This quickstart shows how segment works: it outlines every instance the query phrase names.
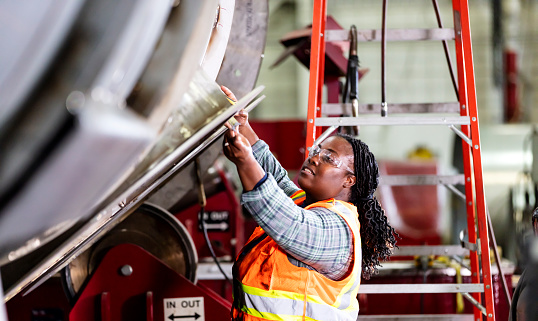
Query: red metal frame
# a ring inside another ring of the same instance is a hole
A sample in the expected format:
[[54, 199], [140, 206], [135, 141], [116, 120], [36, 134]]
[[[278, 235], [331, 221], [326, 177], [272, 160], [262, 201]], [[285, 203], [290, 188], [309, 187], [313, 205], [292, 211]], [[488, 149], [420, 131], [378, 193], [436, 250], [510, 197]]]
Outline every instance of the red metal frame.
[[[470, 257], [473, 283], [480, 283], [480, 263], [481, 263], [486, 313], [486, 321], [495, 320], [489, 245], [489, 240], [482, 168], [481, 153], [474, 72], [472, 50], [468, 0], [453, 0], [454, 23], [456, 37], [455, 44], [457, 60], [460, 109], [460, 115], [470, 117], [470, 126], [462, 126], [462, 132], [471, 138], [472, 146], [463, 143], [463, 152], [467, 213], [468, 232], [469, 242], [476, 245], [480, 239], [478, 251], [471, 251]], [[319, 135], [316, 131], [315, 118], [321, 116], [321, 111], [324, 68], [325, 46], [324, 38], [327, 0], [314, 1], [313, 14], [310, 69], [308, 109], [307, 116], [306, 147], [310, 147]], [[478, 308], [474, 308], [474, 320], [481, 320], [481, 312]], [[480, 293], [474, 293], [473, 296], [479, 303], [481, 299]], [[481, 239], [477, 237], [476, 226]]]
[[[472, 165], [474, 175], [474, 189], [475, 195], [477, 222], [480, 239], [480, 245], [482, 269], [482, 279], [485, 287], [484, 291], [486, 312], [487, 320], [495, 320], [494, 305], [491, 272], [488, 230], [481, 158], [481, 149], [478, 118], [472, 49], [470, 24], [468, 3], [467, 0], [453, 0], [454, 16], [459, 15], [459, 27], [455, 23], [456, 28], [461, 27], [459, 35], [456, 29], [456, 46], [460, 54], [457, 57], [458, 70], [463, 64], [465, 82], [460, 81], [459, 88], [466, 87], [466, 92], [462, 98], [462, 90], [460, 90], [460, 104], [467, 102], [467, 108], [468, 112], [461, 111], [469, 116], [471, 121], [470, 126], [472, 145], [469, 150], [468, 146], [463, 147], [463, 154], [469, 158], [469, 152], [472, 156], [472, 164], [468, 160], [464, 162], [464, 167], [466, 178], [470, 178], [471, 167]], [[469, 233], [475, 228], [474, 215], [474, 207], [467, 202], [468, 224], [468, 229]], [[479, 268], [476, 263], [472, 268], [472, 272], [479, 275]], [[475, 318], [478, 318], [479, 312], [475, 311]], [[473, 180], [471, 178], [469, 185], [473, 184]], [[471, 222], [469, 216], [473, 217]], [[472, 198], [472, 193], [468, 196]]]
[[[456, 32], [455, 43], [455, 48], [457, 59], [457, 66], [458, 84], [460, 107], [460, 116], [468, 116], [467, 91], [464, 66], [460, 62], [462, 61], [463, 49], [461, 35], [461, 21], [460, 6], [458, 1], [453, 1], [454, 20], [454, 24]], [[469, 144], [463, 143], [462, 145], [463, 153], [465, 188], [467, 217], [468, 235], [469, 242], [473, 244], [477, 244], [477, 235], [475, 227], [475, 221], [476, 217], [475, 210], [475, 204], [473, 196], [473, 178], [472, 171], [470, 167], [471, 163], [470, 154], [471, 152]], [[474, 271], [479, 271], [479, 262], [477, 252], [470, 252], [470, 265], [472, 272], [472, 283], [480, 283], [480, 275]], [[461, 126], [461, 130], [465, 135], [469, 137], [470, 130], [469, 126]], [[481, 319], [481, 312], [474, 308], [474, 319], [477, 320]], [[480, 293], [471, 293], [474, 299], [481, 303], [481, 298]]]
[[[314, 1], [313, 20], [311, 41], [310, 62], [309, 93], [307, 119], [307, 128], [306, 147], [312, 146], [315, 139], [320, 135], [316, 133], [315, 122], [315, 118], [321, 116], [321, 108], [324, 77], [325, 49], [325, 44], [324, 37], [326, 18], [326, 10], [327, 4], [326, 0]], [[308, 152], [305, 148], [305, 157], [308, 157]]]
[[[85, 286], [70, 313], [69, 319], [81, 321], [86, 320], [140, 320], [145, 316], [146, 320], [165, 320], [163, 299], [203, 297], [206, 320], [230, 320], [231, 303], [204, 286], [197, 286], [170, 268], [161, 261], [140, 247], [130, 244], [120, 244], [109, 250]], [[120, 273], [121, 268], [127, 265], [132, 268], [131, 274], [124, 275]]]

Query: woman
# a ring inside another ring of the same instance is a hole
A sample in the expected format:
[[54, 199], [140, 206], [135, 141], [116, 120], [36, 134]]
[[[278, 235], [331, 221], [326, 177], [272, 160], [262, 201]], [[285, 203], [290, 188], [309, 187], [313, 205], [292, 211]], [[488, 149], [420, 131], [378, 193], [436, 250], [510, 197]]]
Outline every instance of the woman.
[[[287, 177], [287, 173], [269, 151], [267, 144], [259, 139], [248, 123], [248, 116], [243, 110], [236, 117], [240, 125], [238, 131], [229, 129], [224, 138], [224, 153], [236, 166], [244, 190], [240, 201], [259, 225], [238, 256], [234, 265], [234, 299], [232, 313], [232, 320], [356, 320], [359, 311], [357, 296], [361, 276], [368, 278], [375, 273], [380, 260], [387, 259], [396, 242], [394, 229], [390, 226], [379, 202], [372, 196], [378, 185], [378, 170], [376, 161], [366, 144], [352, 137], [341, 135], [329, 137], [318, 146], [310, 148], [309, 157], [302, 166], [298, 180], [299, 188]], [[231, 99], [236, 98], [224, 87], [224, 91]]]

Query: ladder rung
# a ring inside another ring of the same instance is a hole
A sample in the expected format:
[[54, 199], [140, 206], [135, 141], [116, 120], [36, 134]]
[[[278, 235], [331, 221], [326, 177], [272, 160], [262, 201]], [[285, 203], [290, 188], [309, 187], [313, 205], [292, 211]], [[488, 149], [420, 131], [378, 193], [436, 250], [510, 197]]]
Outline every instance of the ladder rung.
[[[432, 29], [386, 29], [386, 41], [413, 41], [436, 40], [451, 40], [455, 39], [454, 29], [450, 28], [436, 28]], [[357, 42], [380, 41], [382, 33], [381, 29], [359, 29], [357, 32]], [[344, 30], [325, 30], [326, 36], [326, 42], [341, 41], [349, 41], [349, 30], [342, 29]]]
[[466, 283], [462, 284], [439, 283], [440, 284], [362, 284], [359, 288], [359, 293], [377, 294], [392, 293], [462, 293], [460, 292], [469, 293], [473, 293], [484, 292], [484, 288], [483, 284]]
[[456, 255], [459, 256], [464, 256], [469, 254], [469, 250], [464, 248], [459, 245], [433, 245], [429, 246], [402, 246], [393, 249], [393, 256], [427, 256], [431, 255], [448, 256]]
[[463, 125], [469, 125], [470, 121], [468, 117], [464, 116], [433, 116], [423, 117], [401, 116], [396, 116], [390, 117], [322, 117], [316, 118], [315, 123], [316, 126], [334, 126], [332, 125], [343, 126], [372, 125], [372, 126], [376, 125], [380, 126], [387, 125]]
[[380, 181], [380, 185], [398, 186], [413, 185], [464, 185], [464, 175], [462, 174], [457, 175], [387, 175], [381, 176]]
[[359, 314], [358, 321], [401, 321], [424, 320], [451, 321], [474, 321], [474, 314], [425, 314], [415, 315], [411, 314], [401, 315], [365, 315]]
[[[443, 103], [401, 103], [395, 104], [391, 103], [389, 107], [389, 111], [391, 114], [404, 113], [455, 113], [459, 114], [459, 102], [445, 102]], [[349, 103], [342, 104], [338, 103], [327, 103], [322, 105], [322, 115], [338, 115], [343, 114], [352, 115], [351, 104]], [[381, 108], [381, 104], [359, 104], [359, 114], [371, 114], [375, 113], [380, 114]]]

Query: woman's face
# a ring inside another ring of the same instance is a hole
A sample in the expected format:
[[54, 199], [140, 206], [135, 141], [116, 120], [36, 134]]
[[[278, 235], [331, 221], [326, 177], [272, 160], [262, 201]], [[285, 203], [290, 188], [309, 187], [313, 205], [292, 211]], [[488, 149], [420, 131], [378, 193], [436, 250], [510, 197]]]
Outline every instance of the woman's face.
[[298, 177], [299, 186], [306, 192], [307, 197], [314, 201], [319, 201], [327, 199], [334, 198], [347, 201], [349, 196], [349, 188], [354, 184], [356, 179], [352, 172], [354, 168], [352, 147], [344, 137], [333, 136], [328, 138], [319, 145], [320, 149], [315, 152], [317, 153], [310, 152], [309, 158], [304, 162]]

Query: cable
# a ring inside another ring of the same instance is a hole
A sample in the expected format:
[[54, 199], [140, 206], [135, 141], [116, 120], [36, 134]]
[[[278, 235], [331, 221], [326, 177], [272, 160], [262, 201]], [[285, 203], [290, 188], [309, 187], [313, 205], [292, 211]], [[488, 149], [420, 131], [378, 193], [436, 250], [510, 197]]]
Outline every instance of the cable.
[[206, 227], [204, 218], [205, 214], [204, 207], [202, 207], [200, 212], [201, 216], [201, 222], [204, 238], [212, 256], [214, 261], [216, 264], [218, 268], [225, 278], [228, 283], [232, 284], [231, 280], [228, 277], [222, 268], [217, 258], [210, 241], [208, 236], [207, 229]]
[[210, 251], [212, 257], [218, 268], [223, 275], [227, 282], [231, 285], [233, 284], [222, 268], [218, 260], [211, 244], [210, 240], [208, 236], [207, 229], [205, 221], [205, 207], [207, 203], [205, 192], [201, 176], [200, 166], [199, 162], [199, 158], [196, 158], [195, 163], [196, 175], [199, 187], [199, 192], [198, 196], [199, 202], [200, 207], [201, 207], [199, 220], [200, 220], [205, 241]]

